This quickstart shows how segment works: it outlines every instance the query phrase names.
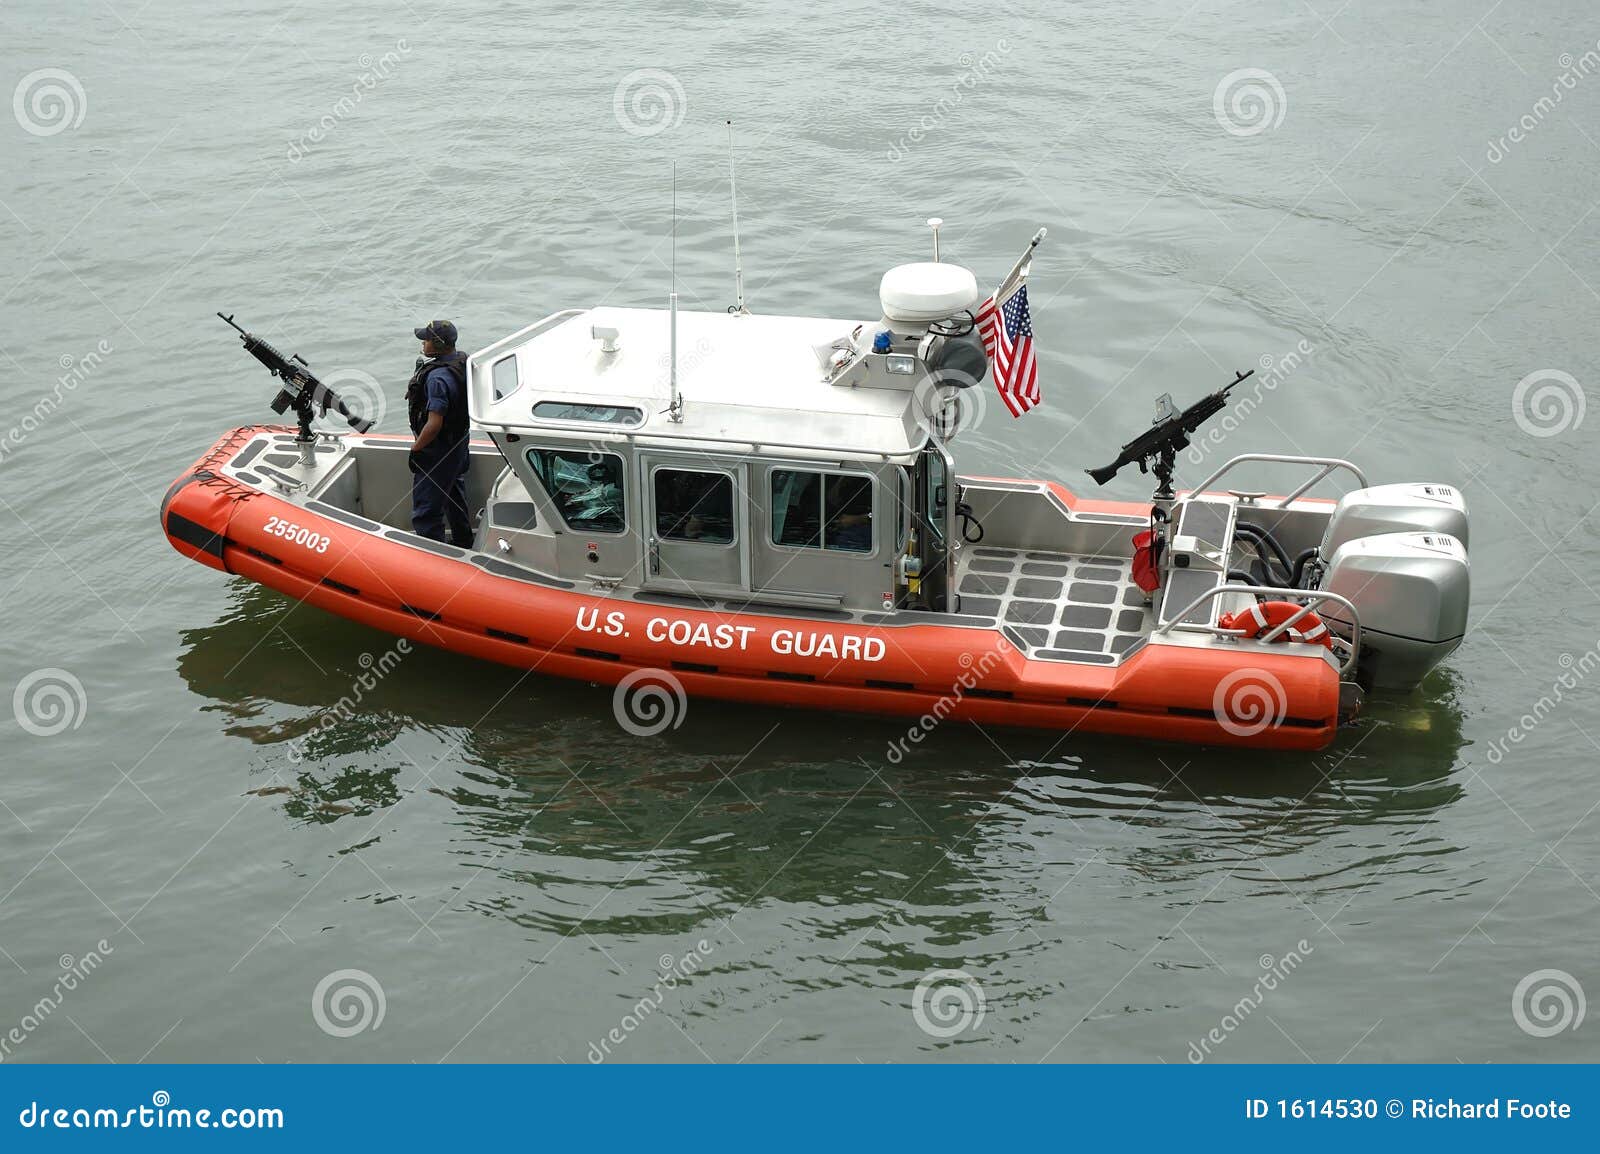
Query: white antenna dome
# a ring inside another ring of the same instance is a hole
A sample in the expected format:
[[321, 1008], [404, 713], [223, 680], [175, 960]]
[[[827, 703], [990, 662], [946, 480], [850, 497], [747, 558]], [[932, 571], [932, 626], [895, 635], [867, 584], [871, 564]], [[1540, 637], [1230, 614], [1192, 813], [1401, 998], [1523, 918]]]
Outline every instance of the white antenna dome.
[[891, 269], [883, 276], [880, 286], [880, 302], [886, 320], [914, 325], [927, 325], [974, 307], [979, 301], [977, 282], [973, 273], [964, 267], [947, 263], [924, 262], [902, 265]]

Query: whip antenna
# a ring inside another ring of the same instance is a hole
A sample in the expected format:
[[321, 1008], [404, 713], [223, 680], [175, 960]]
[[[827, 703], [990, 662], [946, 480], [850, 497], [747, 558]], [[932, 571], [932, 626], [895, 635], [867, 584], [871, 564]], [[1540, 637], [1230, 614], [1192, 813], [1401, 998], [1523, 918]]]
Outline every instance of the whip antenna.
[[747, 314], [749, 310], [745, 307], [742, 264], [737, 208], [736, 182], [733, 145], [733, 131], [731, 119], [727, 122], [730, 176], [730, 195], [732, 207], [733, 239], [734, 244], [736, 303], [729, 311], [738, 314]]
[[682, 399], [678, 390], [677, 365], [677, 335], [678, 295], [676, 288], [675, 256], [676, 252], [676, 161], [672, 165], [672, 212], [671, 235], [672, 290], [669, 294], [669, 405], [667, 412], [669, 421], [679, 424], [682, 420]]
[[667, 411], [668, 419], [673, 423], [681, 423], [683, 406], [678, 384], [677, 367], [677, 333], [678, 295], [676, 291], [669, 293], [669, 407]]

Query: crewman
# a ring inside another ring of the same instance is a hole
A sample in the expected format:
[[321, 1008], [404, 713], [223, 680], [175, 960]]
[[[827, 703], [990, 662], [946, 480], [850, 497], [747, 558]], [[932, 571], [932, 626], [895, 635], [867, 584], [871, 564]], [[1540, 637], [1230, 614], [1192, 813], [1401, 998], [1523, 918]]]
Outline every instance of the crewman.
[[469, 467], [469, 421], [466, 391], [466, 355], [457, 350], [458, 328], [449, 320], [433, 320], [413, 331], [422, 344], [422, 354], [407, 389], [408, 418], [415, 438], [408, 458], [412, 474], [412, 527], [418, 535], [468, 548], [474, 539], [466, 497], [466, 478]]

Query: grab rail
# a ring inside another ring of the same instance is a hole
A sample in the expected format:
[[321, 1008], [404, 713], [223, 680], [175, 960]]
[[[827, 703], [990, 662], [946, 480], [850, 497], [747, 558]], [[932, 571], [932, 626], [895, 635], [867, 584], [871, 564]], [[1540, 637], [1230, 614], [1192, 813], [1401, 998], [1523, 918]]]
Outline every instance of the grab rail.
[[473, 360], [486, 359], [512, 343], [537, 334], [546, 329], [587, 311], [582, 309], [567, 309], [555, 312], [492, 344], [471, 355]]
[[493, 360], [499, 359], [499, 354], [509, 347], [562, 324], [586, 310], [569, 309], [556, 312], [472, 354], [468, 359], [467, 376], [467, 390], [470, 414], [473, 421], [483, 427], [489, 427], [478, 421], [478, 413], [492, 403], [485, 395], [483, 367]]
[[1351, 626], [1351, 636], [1348, 655], [1340, 662], [1341, 677], [1345, 677], [1353, 671], [1360, 650], [1361, 628], [1356, 607], [1347, 597], [1325, 591], [1241, 584], [1221, 584], [1198, 595], [1178, 613], [1156, 627], [1153, 636], [1164, 635], [1175, 629], [1190, 632], [1202, 632], [1225, 637], [1244, 637], [1244, 630], [1231, 630], [1212, 625], [1186, 622], [1182, 620], [1196, 609], [1222, 594], [1235, 593], [1272, 596], [1284, 599], [1308, 599], [1300, 610], [1256, 640], [1267, 642], [1275, 641], [1296, 623], [1325, 603], [1336, 603], [1348, 610]]
[[1320, 471], [1280, 501], [1276, 508], [1284, 508], [1331, 474], [1342, 469], [1352, 473], [1361, 487], [1367, 487], [1368, 482], [1360, 468], [1351, 462], [1339, 458], [1262, 453], [1250, 453], [1234, 457], [1221, 466], [1210, 476], [1190, 490], [1191, 494], [1198, 494], [1208, 490], [1224, 475], [1239, 464], [1252, 461], [1315, 465], [1324, 466]]

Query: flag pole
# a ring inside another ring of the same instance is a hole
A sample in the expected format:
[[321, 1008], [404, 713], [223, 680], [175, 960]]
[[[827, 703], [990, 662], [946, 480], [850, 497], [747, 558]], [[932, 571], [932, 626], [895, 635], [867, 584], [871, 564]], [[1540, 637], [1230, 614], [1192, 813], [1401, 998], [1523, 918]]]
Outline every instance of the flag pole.
[[1036, 248], [1047, 235], [1047, 228], [1041, 226], [1029, 242], [1028, 247], [1012, 268], [1010, 272], [995, 291], [994, 298], [997, 303], [1009, 287], [1020, 277], [1026, 275], [1026, 269], [1030, 262]]

